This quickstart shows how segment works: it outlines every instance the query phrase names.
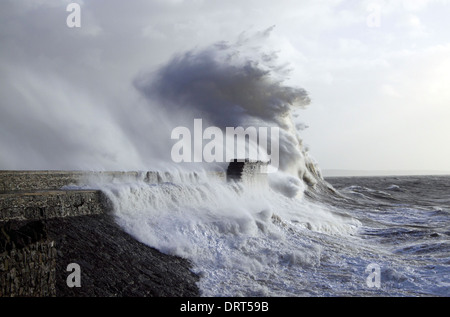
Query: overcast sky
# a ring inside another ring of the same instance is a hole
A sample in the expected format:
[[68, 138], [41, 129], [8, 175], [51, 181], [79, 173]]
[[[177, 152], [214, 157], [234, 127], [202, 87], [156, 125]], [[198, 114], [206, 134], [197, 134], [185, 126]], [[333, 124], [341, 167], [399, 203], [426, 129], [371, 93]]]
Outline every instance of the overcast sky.
[[[136, 147], [137, 139], [130, 142], [129, 135], [147, 129], [146, 134], [158, 139], [158, 133], [150, 126], [158, 120], [157, 112], [131, 119], [126, 128], [116, 129], [115, 122], [123, 122], [131, 112], [139, 110], [142, 98], [133, 83], [138, 75], [158, 68], [178, 53], [222, 41], [235, 41], [243, 32], [250, 33], [274, 27], [265, 46], [278, 53], [280, 62], [288, 63], [292, 70], [286, 82], [308, 92], [312, 103], [300, 113], [299, 119], [309, 127], [300, 134], [321, 169], [402, 170], [450, 170], [450, 0], [345, 1], [341, 0], [252, 1], [178, 0], [90, 0], [80, 1], [42, 0], [1, 0], [0, 5], [0, 169], [119, 168], [114, 162], [125, 169], [140, 166], [136, 161], [142, 160], [142, 145]], [[81, 28], [68, 28], [66, 7], [71, 1], [81, 5]], [[80, 165], [74, 166], [74, 157]]]

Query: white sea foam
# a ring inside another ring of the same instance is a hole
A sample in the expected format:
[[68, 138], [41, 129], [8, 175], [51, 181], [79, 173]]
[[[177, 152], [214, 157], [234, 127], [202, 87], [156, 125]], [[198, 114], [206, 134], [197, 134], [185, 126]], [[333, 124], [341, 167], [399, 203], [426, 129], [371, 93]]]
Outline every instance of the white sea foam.
[[[298, 291], [297, 287], [288, 288], [280, 286], [286, 281], [286, 274], [298, 274], [301, 270], [319, 265], [321, 260], [321, 243], [311, 240], [313, 234], [324, 234], [333, 236], [347, 236], [354, 233], [359, 224], [356, 220], [342, 217], [316, 204], [310, 203], [297, 196], [283, 195], [278, 187], [276, 192], [269, 185], [245, 184], [225, 181], [205, 173], [192, 177], [181, 177], [174, 174], [167, 174], [161, 182], [152, 184], [142, 181], [110, 183], [97, 183], [96, 187], [101, 188], [112, 201], [117, 222], [129, 233], [138, 240], [163, 252], [188, 258], [193, 262], [195, 271], [201, 275], [201, 288], [204, 295], [248, 295], [268, 292], [272, 295], [288, 295]], [[272, 283], [280, 283], [278, 286], [267, 286]]]

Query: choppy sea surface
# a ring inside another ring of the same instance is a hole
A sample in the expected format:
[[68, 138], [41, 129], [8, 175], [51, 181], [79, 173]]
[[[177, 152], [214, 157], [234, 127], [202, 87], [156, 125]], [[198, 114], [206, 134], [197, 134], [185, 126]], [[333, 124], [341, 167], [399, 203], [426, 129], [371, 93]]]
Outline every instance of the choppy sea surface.
[[361, 221], [361, 225], [358, 229], [356, 237], [367, 247], [373, 248], [374, 252], [368, 255], [367, 259], [380, 266], [380, 288], [371, 290], [373, 294], [407, 296], [450, 296], [450, 176], [392, 176], [390, 177], [366, 177], [330, 178], [326, 180], [341, 194], [347, 198], [336, 204], [338, 208], [348, 211], [351, 216]]
[[98, 185], [113, 201], [117, 222], [137, 239], [166, 253], [185, 257], [192, 262], [194, 271], [201, 276], [199, 286], [203, 296], [450, 296], [450, 176], [342, 177], [327, 178], [328, 188], [295, 196], [287, 195], [286, 184], [256, 185], [229, 183], [200, 174], [184, 176], [166, 174], [164, 180], [156, 184], [135, 181], [128, 183]]

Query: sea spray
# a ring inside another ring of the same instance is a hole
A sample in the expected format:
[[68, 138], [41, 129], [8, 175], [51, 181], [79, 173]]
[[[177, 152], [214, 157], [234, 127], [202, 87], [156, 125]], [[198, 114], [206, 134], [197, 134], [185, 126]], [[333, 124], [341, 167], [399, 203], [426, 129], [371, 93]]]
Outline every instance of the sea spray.
[[[154, 183], [142, 182], [115, 184], [106, 183], [99, 186], [112, 201], [117, 222], [135, 238], [166, 253], [182, 256], [191, 260], [197, 273], [201, 275], [201, 288], [204, 296], [275, 295], [301, 295], [303, 289], [296, 284], [299, 277], [311, 274], [311, 268], [317, 267], [332, 256], [323, 248], [324, 240], [330, 239], [339, 246], [341, 236], [348, 236], [354, 233], [360, 223], [351, 217], [343, 217], [324, 206], [307, 201], [303, 196], [305, 189], [324, 182], [313, 160], [308, 156], [293, 120], [293, 110], [307, 106], [310, 100], [304, 89], [285, 85], [283, 76], [287, 75], [287, 66], [278, 64], [276, 54], [265, 52], [251, 45], [268, 37], [271, 29], [252, 37], [242, 37], [235, 43], [218, 43], [205, 48], [178, 54], [155, 72], [141, 74], [135, 81], [135, 86], [147, 100], [149, 109], [160, 111], [167, 119], [168, 126], [163, 132], [178, 126], [194, 128], [195, 119], [201, 118], [206, 126], [214, 126], [225, 131], [229, 128], [242, 127], [276, 127], [279, 131], [276, 140], [269, 138], [268, 142], [277, 142], [279, 153], [279, 171], [268, 175], [269, 181], [264, 186], [219, 180], [205, 173], [195, 181], [173, 180]], [[201, 164], [201, 170], [208, 171], [214, 164]], [[179, 164], [181, 170], [189, 165]]]
[[[316, 166], [303, 146], [298, 129], [293, 120], [293, 111], [306, 106], [311, 101], [304, 89], [283, 84], [288, 68], [278, 63], [276, 54], [254, 47], [270, 35], [270, 29], [255, 36], [242, 37], [235, 43], [221, 43], [179, 54], [153, 72], [144, 72], [136, 78], [134, 85], [145, 98], [146, 104], [140, 104], [138, 110], [158, 115], [159, 121], [148, 127], [142, 127], [142, 112], [130, 113], [135, 126], [123, 130], [130, 138], [131, 144], [140, 145], [141, 160], [150, 164], [157, 158], [159, 172], [156, 180], [150, 180], [143, 174], [135, 180], [104, 182], [100, 179], [91, 181], [92, 186], [101, 189], [112, 202], [114, 215], [119, 225], [138, 240], [163, 252], [188, 258], [193, 262], [193, 270], [201, 276], [200, 287], [204, 296], [303, 295], [308, 294], [308, 284], [313, 278], [314, 270], [325, 267], [333, 270], [343, 254], [352, 255], [354, 249], [342, 247], [343, 237], [352, 237], [361, 223], [351, 217], [345, 217], [320, 203], [308, 201], [303, 195], [306, 189], [324, 183]], [[205, 126], [215, 126], [225, 132], [227, 128], [267, 127], [280, 129], [276, 140], [268, 138], [268, 148], [277, 140], [279, 153], [279, 171], [267, 175], [269, 182], [262, 184], [227, 181], [212, 176], [208, 172], [218, 167], [225, 171], [228, 161], [220, 165], [204, 162], [194, 165], [174, 162], [171, 156], [171, 131], [178, 126], [194, 129], [193, 123], [196, 118], [202, 119]]]
[[315, 235], [335, 237], [338, 241], [340, 236], [350, 236], [360, 224], [352, 218], [344, 218], [321, 206], [297, 197], [292, 198], [275, 191], [268, 185], [248, 184], [233, 181], [229, 182], [205, 173], [194, 178], [166, 174], [166, 178], [157, 183], [150, 183], [142, 181], [126, 182], [99, 182], [94, 186], [103, 190], [112, 202], [114, 215], [119, 225], [138, 240], [165, 253], [184, 257], [192, 261], [194, 271], [201, 276], [200, 286], [204, 295], [230, 296], [249, 295], [293, 295], [298, 293], [297, 287], [286, 288], [282, 285], [294, 275], [303, 274], [307, 270], [321, 265], [323, 254], [323, 247]]
[[[299, 134], [298, 125], [294, 124], [293, 111], [306, 107], [311, 102], [305, 89], [284, 84], [289, 71], [288, 65], [279, 62], [276, 54], [263, 48], [271, 32], [271, 28], [253, 35], [241, 36], [235, 43], [221, 42], [206, 47], [179, 53], [155, 71], [142, 73], [136, 78], [134, 85], [147, 100], [149, 108], [159, 111], [169, 118], [168, 122], [174, 127], [186, 127], [195, 133], [195, 119], [202, 119], [205, 126], [216, 127], [224, 131], [238, 127], [258, 129], [259, 128], [275, 128], [279, 129], [275, 140], [268, 136], [268, 144], [276, 141], [279, 152], [279, 169], [313, 185], [321, 179], [314, 162], [308, 155]], [[184, 145], [191, 149], [191, 143]], [[194, 148], [191, 152], [203, 150]]]

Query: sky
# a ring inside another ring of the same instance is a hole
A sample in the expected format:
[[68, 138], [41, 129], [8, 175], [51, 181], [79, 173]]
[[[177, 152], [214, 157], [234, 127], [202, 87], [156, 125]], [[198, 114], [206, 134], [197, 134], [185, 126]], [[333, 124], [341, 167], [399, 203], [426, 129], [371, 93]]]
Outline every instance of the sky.
[[[234, 42], [244, 35], [271, 29], [270, 36], [257, 45], [276, 53], [279, 62], [291, 70], [284, 79], [287, 84], [305, 89], [312, 102], [304, 109], [297, 110], [298, 120], [308, 127], [299, 134], [321, 169], [370, 170], [415, 170], [450, 171], [450, 88], [450, 0], [376, 0], [358, 1], [332, 0], [280, 1], [153, 0], [89, 0], [80, 1], [44, 0], [1, 0], [0, 5], [0, 169], [133, 169], [145, 166], [142, 157], [157, 156], [164, 148], [148, 140], [163, 138], [163, 116], [154, 108], [144, 111], [143, 97], [135, 85], [136, 79], [161, 67], [178, 54], [220, 42]], [[80, 5], [81, 26], [72, 28], [67, 25], [67, 5], [73, 2]]]

